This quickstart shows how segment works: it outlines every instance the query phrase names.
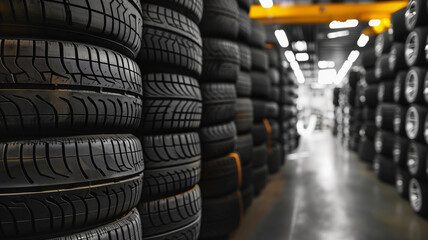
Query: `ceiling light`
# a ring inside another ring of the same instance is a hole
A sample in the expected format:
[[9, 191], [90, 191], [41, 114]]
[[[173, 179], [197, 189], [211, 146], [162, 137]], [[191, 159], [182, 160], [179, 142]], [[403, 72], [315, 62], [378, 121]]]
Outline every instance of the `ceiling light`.
[[318, 64], [318, 66], [320, 69], [333, 68], [335, 67], [335, 62], [333, 61], [319, 61]]
[[295, 71], [300, 70], [299, 64], [295, 61], [290, 63], [291, 68]]
[[297, 81], [299, 81], [297, 82], [301, 84], [305, 83], [305, 78], [302, 71], [299, 69], [300, 70], [296, 70], [294, 71]]
[[318, 71], [318, 83], [321, 84], [332, 84], [334, 81], [336, 77], [337, 73], [335, 69], [323, 69]]
[[358, 20], [354, 19], [349, 19], [344, 22], [338, 21], [332, 21], [329, 25], [330, 29], [350, 28], [352, 28], [358, 26]]
[[358, 58], [360, 54], [361, 53], [357, 50], [353, 50], [353, 52], [352, 50], [348, 57], [348, 61], [352, 62], [352, 63], [356, 61]]
[[334, 82], [336, 84], [340, 84], [343, 80], [348, 72], [351, 68], [353, 64], [353, 62], [346, 60], [341, 68], [337, 74], [336, 78]]
[[347, 30], [342, 31], [332, 32], [327, 34], [327, 38], [331, 39], [336, 38], [348, 36], [351, 33]]
[[364, 34], [361, 34], [357, 42], [357, 45], [360, 47], [365, 47], [369, 41], [370, 38], [368, 38], [370, 37]]
[[263, 8], [271, 8], [273, 5], [273, 1], [271, 0], [259, 0], [260, 3]]
[[293, 45], [294, 49], [297, 51], [302, 52], [307, 51], [307, 43], [304, 41], [296, 41], [298, 42], [294, 42]]
[[287, 37], [286, 32], [283, 30], [276, 30], [275, 33], [274, 33], [281, 47], [286, 48], [289, 46], [289, 41]]
[[309, 60], [309, 55], [306, 53], [296, 53], [296, 57], [295, 55], [296, 60], [300, 62], [307, 61]]
[[369, 24], [370, 27], [375, 27], [380, 25], [381, 24], [381, 20], [379, 19], [374, 19], [370, 20], [368, 24]]
[[289, 50], [286, 50], [284, 54], [288, 62], [291, 62], [289, 63], [296, 61], [295, 57], [293, 52]]

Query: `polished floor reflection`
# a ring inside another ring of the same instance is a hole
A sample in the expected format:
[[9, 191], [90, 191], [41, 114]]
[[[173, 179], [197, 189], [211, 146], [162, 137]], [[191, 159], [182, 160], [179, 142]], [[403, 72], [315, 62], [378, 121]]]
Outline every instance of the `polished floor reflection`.
[[394, 187], [378, 181], [367, 165], [358, 160], [356, 154], [345, 149], [341, 145], [329, 132], [319, 132], [302, 139], [300, 149], [292, 155], [286, 166], [279, 174], [272, 176], [269, 184], [260, 197], [257, 198], [245, 217], [241, 226], [231, 239], [236, 240], [326, 240], [416, 240], [428, 238], [428, 221], [421, 218], [413, 213], [407, 201], [402, 199], [395, 191]]

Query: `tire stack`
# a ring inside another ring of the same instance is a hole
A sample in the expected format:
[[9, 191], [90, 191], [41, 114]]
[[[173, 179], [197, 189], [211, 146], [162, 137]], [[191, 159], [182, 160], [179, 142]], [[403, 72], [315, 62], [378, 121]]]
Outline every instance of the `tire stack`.
[[220, 239], [225, 238], [238, 227], [243, 213], [243, 203], [240, 188], [242, 184], [242, 169], [239, 155], [234, 153], [237, 134], [236, 126], [234, 122], [235, 116], [235, 106], [237, 97], [236, 86], [240, 70], [240, 58], [239, 45], [237, 41], [239, 33], [239, 9], [237, 0], [204, 0], [204, 12], [200, 27], [203, 40], [203, 67], [201, 81], [201, 89], [203, 101], [203, 111], [200, 132], [202, 155], [202, 172], [200, 184], [202, 195], [202, 221], [200, 239]]
[[249, 208], [252, 203], [254, 195], [254, 189], [252, 184], [253, 154], [253, 138], [252, 134], [253, 118], [253, 104], [251, 98], [251, 52], [249, 44], [249, 40], [251, 36], [251, 23], [248, 15], [250, 7], [250, 1], [246, 0], [238, 0], [239, 10], [239, 32], [238, 36], [240, 55], [240, 70], [236, 86], [236, 90], [237, 96], [235, 114], [235, 121], [237, 129], [237, 135], [235, 150], [239, 155], [241, 163], [242, 179], [241, 190], [244, 208], [244, 212]]
[[[141, 5], [135, 1], [108, 1], [104, 0], [88, 1], [40, 1], [33, 2], [29, 8], [24, 4], [12, 1], [2, 4], [0, 11], [2, 18], [0, 25], [1, 33], [0, 92], [0, 166], [1, 193], [0, 200], [0, 239], [105, 239], [106, 234], [112, 239], [142, 239], [142, 233], [140, 216], [136, 208], [142, 193], [144, 165], [141, 142], [130, 133], [138, 129], [141, 120], [142, 98], [141, 71], [134, 60], [140, 49], [142, 30]], [[121, 27], [119, 32], [115, 26]], [[91, 17], [96, 12], [97, 17]]]
[[361, 128], [362, 122], [362, 112], [361, 103], [358, 98], [360, 89], [359, 87], [360, 85], [361, 74], [360, 71], [351, 70], [348, 77], [349, 92], [347, 93], [349, 109], [349, 149], [353, 151], [358, 151], [359, 141], [360, 143], [360, 137], [359, 133]]
[[141, 215], [143, 234], [143, 239], [198, 239], [201, 223], [201, 192], [198, 184], [201, 171], [201, 146], [198, 132], [202, 116], [202, 100], [201, 91], [198, 80], [202, 72], [202, 39], [198, 25], [202, 18], [203, 6], [202, 0], [183, 1], [179, 0], [142, 0], [142, 13], [144, 22], [141, 52], [138, 57], [138, 61], [143, 72], [143, 119], [138, 132], [143, 142], [143, 150], [146, 169], [144, 177], [143, 197], [138, 207]]
[[379, 85], [375, 76], [375, 63], [376, 59], [375, 52], [373, 48], [368, 48], [362, 52], [360, 57], [364, 70], [362, 74], [363, 93], [361, 94], [360, 98], [363, 108], [363, 123], [360, 132], [361, 137], [359, 146], [358, 151], [359, 156], [362, 161], [372, 164], [376, 154], [375, 150], [374, 139], [376, 134], [376, 130], [375, 119], [376, 108], [378, 104], [378, 91]]
[[395, 142], [394, 125], [394, 118], [396, 106], [394, 103], [393, 95], [394, 89], [394, 80], [395, 72], [391, 70], [389, 62], [390, 54], [389, 54], [392, 44], [387, 31], [385, 31], [377, 35], [375, 42], [375, 54], [377, 58], [375, 66], [375, 77], [379, 84], [377, 95], [378, 106], [377, 106], [375, 114], [375, 124], [377, 128], [375, 139], [375, 144], [376, 156], [373, 164], [373, 168], [378, 178], [386, 183], [395, 184], [395, 167], [393, 159], [393, 151]]
[[264, 26], [254, 20], [251, 20], [252, 31], [250, 39], [252, 60], [251, 81], [252, 88], [251, 93], [253, 108], [253, 126], [252, 130], [253, 144], [253, 172], [252, 181], [255, 195], [259, 195], [262, 190], [266, 185], [269, 172], [267, 163], [269, 152], [267, 142], [268, 136], [268, 132], [267, 128], [269, 124], [267, 119], [268, 115], [268, 100], [271, 87], [271, 82], [267, 72], [269, 67], [268, 56], [265, 51], [266, 35]]
[[339, 123], [338, 122], [339, 128], [338, 133], [340, 141], [345, 147], [349, 147], [350, 139], [350, 125], [351, 119], [350, 121], [351, 116], [350, 112], [349, 99], [350, 87], [349, 85], [345, 85], [340, 89], [339, 98], [339, 109], [338, 113]]
[[338, 136], [339, 120], [339, 113], [340, 115], [339, 108], [339, 100], [340, 88], [336, 87], [333, 90], [333, 102], [335, 118], [333, 120], [333, 127], [332, 132], [333, 136]]
[[[280, 124], [281, 128], [281, 145], [285, 148], [284, 151], [285, 155], [289, 154], [295, 150], [299, 146], [300, 136], [297, 131], [297, 119], [298, 115], [297, 106], [297, 100], [296, 102], [298, 96], [297, 92], [298, 86], [294, 78], [290, 77], [290, 75], [295, 73], [285, 72], [281, 78], [280, 93], [280, 122], [283, 124]], [[285, 161], [285, 158], [281, 160]]]

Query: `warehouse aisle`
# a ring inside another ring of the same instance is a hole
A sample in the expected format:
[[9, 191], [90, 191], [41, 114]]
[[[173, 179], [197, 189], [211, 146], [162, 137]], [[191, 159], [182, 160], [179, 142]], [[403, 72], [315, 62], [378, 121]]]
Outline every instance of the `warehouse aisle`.
[[262, 239], [277, 240], [308, 240], [312, 239], [321, 240], [341, 239], [346, 240], [358, 239], [375, 240], [400, 240], [407, 239], [412, 240], [425, 239], [428, 234], [428, 221], [424, 220], [413, 213], [407, 201], [400, 198], [392, 186], [379, 182], [366, 165], [357, 159], [357, 155], [344, 149], [329, 131], [315, 133], [308, 137], [302, 139], [301, 145], [297, 153], [292, 155], [282, 172], [272, 177], [271, 182], [265, 190], [262, 197], [257, 198], [244, 219], [239, 230], [233, 236], [232, 240], [258, 240]]

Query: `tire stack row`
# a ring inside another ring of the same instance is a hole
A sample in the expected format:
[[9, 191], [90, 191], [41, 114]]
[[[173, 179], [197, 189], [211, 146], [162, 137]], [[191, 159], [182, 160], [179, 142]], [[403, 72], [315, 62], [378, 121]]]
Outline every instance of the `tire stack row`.
[[336, 116], [338, 120], [338, 136], [340, 141], [344, 146], [348, 148], [350, 145], [351, 113], [351, 109], [349, 101], [349, 97], [348, 97], [351, 90], [349, 85], [347, 84], [340, 88], [339, 97], [339, 106], [336, 113]]
[[359, 99], [361, 89], [360, 85], [361, 75], [361, 71], [351, 70], [348, 77], [348, 81], [349, 89], [347, 94], [347, 98], [349, 107], [349, 139], [348, 144], [349, 142], [348, 148], [353, 151], [358, 151], [359, 144], [360, 140], [360, 135], [359, 133], [362, 126], [362, 113], [363, 111], [361, 102]]
[[135, 208], [139, 202], [142, 193], [144, 164], [140, 139], [130, 134], [139, 128], [142, 114], [142, 89], [140, 69], [134, 60], [140, 50], [142, 34], [142, 10], [139, 1], [96, 0], [92, 1], [49, 1], [39, 0], [28, 6], [24, 3], [12, 1], [2, 3], [0, 30], [1, 34], [0, 91], [0, 190], [0, 239], [142, 239], [142, 227], [139, 213]]
[[[279, 114], [280, 123], [281, 145], [284, 150], [284, 157], [292, 152], [298, 147], [300, 140], [300, 136], [297, 131], [297, 122], [298, 116], [297, 103], [298, 93], [297, 95], [298, 86], [296, 80], [289, 75], [295, 73], [285, 72], [281, 75], [280, 90], [280, 116]], [[281, 159], [281, 164], [284, 164], [285, 158]]]
[[339, 99], [340, 89], [339, 87], [335, 87], [333, 90], [333, 97], [334, 115], [335, 115], [333, 125], [332, 132], [333, 136], [337, 137], [339, 132], [339, 122], [340, 116]]
[[202, 72], [202, 39], [198, 25], [201, 20], [203, 11], [203, 0], [182, 1], [178, 0], [159, 1], [155, 0], [142, 0], [142, 13], [144, 22], [141, 51], [138, 57], [138, 62], [143, 72], [143, 119], [137, 134], [142, 139], [144, 159], [146, 168], [144, 178], [143, 196], [138, 208], [141, 215], [143, 234], [143, 239], [198, 239], [201, 223], [201, 192], [198, 184], [201, 172], [201, 146], [198, 132], [202, 117], [202, 96], [198, 80]]
[[267, 119], [271, 111], [268, 104], [268, 100], [271, 87], [271, 82], [267, 72], [269, 67], [268, 56], [265, 50], [266, 35], [264, 26], [254, 20], [251, 21], [252, 31], [250, 39], [252, 60], [251, 79], [251, 83], [252, 87], [251, 91], [251, 95], [253, 106], [253, 126], [252, 130], [253, 146], [253, 170], [252, 183], [255, 195], [259, 195], [262, 190], [266, 185], [269, 172], [267, 161], [269, 153], [268, 144], [268, 127], [269, 123]]
[[218, 239], [225, 238], [238, 227], [243, 213], [243, 202], [240, 190], [242, 183], [242, 168], [239, 155], [234, 153], [237, 130], [235, 123], [236, 85], [240, 70], [240, 56], [239, 45], [237, 41], [239, 34], [239, 6], [237, 0], [204, 0], [204, 12], [200, 27], [203, 40], [203, 67], [201, 81], [201, 88], [203, 103], [203, 109], [201, 127], [199, 131], [201, 140], [202, 158], [202, 172], [200, 184], [202, 195], [202, 221], [200, 239]]

